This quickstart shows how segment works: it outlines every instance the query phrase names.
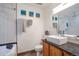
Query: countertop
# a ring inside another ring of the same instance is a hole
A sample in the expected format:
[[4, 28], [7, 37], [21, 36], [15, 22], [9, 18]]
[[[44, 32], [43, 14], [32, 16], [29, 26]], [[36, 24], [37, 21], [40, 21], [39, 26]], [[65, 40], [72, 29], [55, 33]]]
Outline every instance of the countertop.
[[48, 43], [57, 47], [70, 53], [75, 56], [79, 56], [79, 44], [75, 44], [75, 43], [68, 42], [62, 45], [58, 45], [53, 43], [46, 40], [42, 40]]

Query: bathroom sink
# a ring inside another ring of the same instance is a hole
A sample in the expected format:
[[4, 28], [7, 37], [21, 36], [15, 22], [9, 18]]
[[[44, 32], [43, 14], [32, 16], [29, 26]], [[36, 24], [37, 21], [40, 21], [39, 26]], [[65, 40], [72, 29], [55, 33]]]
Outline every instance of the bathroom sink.
[[69, 39], [79, 39], [77, 36], [78, 35], [75, 35], [65, 34], [63, 35]]
[[59, 35], [50, 35], [46, 37], [47, 41], [60, 45], [67, 43], [67, 38], [63, 36]]
[[77, 35], [74, 35], [64, 34], [64, 36], [69, 37], [77, 37]]

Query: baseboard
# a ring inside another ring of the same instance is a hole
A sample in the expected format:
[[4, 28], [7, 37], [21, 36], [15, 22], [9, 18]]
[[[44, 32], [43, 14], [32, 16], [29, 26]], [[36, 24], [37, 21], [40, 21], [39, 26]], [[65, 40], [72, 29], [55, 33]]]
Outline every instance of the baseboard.
[[21, 56], [22, 55], [30, 52], [31, 53], [35, 52], [35, 50], [31, 50], [23, 52], [17, 54], [17, 56]]

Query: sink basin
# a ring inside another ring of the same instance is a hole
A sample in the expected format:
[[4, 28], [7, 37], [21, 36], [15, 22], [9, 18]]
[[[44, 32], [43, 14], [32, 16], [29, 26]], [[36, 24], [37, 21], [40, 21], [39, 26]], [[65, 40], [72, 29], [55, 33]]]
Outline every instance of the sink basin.
[[74, 35], [64, 34], [64, 36], [69, 37], [77, 37], [77, 35]]
[[47, 41], [54, 43], [58, 45], [61, 45], [67, 43], [67, 38], [63, 36], [59, 35], [50, 35], [46, 37], [47, 39]]
[[65, 34], [63, 35], [69, 39], [78, 39], [77, 36], [78, 35], [75, 35]]

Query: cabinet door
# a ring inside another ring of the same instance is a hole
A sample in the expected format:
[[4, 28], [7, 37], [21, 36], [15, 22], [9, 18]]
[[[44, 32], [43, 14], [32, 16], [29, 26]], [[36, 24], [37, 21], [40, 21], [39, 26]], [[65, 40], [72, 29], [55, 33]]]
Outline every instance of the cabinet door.
[[63, 51], [63, 55], [66, 56], [71, 56], [71, 54], [67, 52]]
[[45, 56], [49, 56], [49, 44], [44, 42], [43, 43], [43, 55]]
[[62, 51], [54, 46], [50, 45], [50, 56], [62, 56]]

